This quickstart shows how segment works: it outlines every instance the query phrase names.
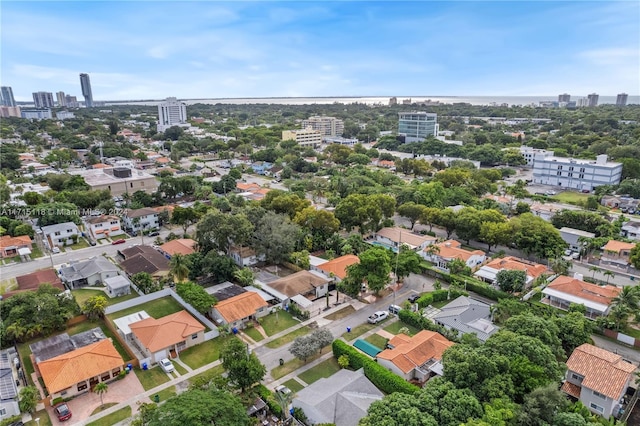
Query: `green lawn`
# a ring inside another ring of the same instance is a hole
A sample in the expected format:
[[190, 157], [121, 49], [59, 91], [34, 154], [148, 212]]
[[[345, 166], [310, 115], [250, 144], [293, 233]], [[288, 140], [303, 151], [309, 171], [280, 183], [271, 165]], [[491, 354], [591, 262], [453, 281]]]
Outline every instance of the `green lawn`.
[[106, 410], [106, 409], [118, 404], [119, 403], [113, 402], [109, 403], [107, 403], [103, 405], [96, 408], [91, 414], [92, 415], [94, 415], [103, 411]]
[[585, 194], [577, 192], [568, 191], [564, 191], [559, 193], [554, 196], [550, 197], [551, 200], [558, 201], [564, 203], [573, 204], [577, 204], [585, 202], [591, 194]]
[[181, 365], [176, 362], [173, 362], [174, 367], [176, 371], [182, 375], [184, 375], [188, 373], [188, 371]]
[[281, 346], [294, 340], [298, 337], [308, 334], [311, 330], [309, 326], [304, 326], [285, 335], [271, 341], [265, 345], [269, 348], [277, 348]]
[[332, 320], [338, 320], [348, 316], [355, 312], [355, 308], [352, 307], [354, 306], [349, 305], [329, 315], [325, 316], [325, 319]]
[[268, 315], [264, 317], [259, 319], [259, 321], [268, 336], [271, 336], [289, 328], [300, 323], [299, 321], [293, 318], [291, 314], [283, 310], [279, 310], [276, 312]]
[[439, 309], [447, 305], [452, 300], [442, 300], [444, 301], [432, 302], [431, 305], [432, 306]]
[[169, 296], [162, 298], [116, 312], [106, 316], [112, 321], [115, 319], [123, 317], [143, 310], [147, 312], [147, 314], [156, 319], [175, 313], [184, 309], [176, 300]]
[[146, 370], [143, 370], [138, 368], [134, 368], [134, 372], [140, 381], [142, 385], [145, 390], [149, 390], [169, 381], [169, 377], [167, 375], [160, 367], [157, 367]]
[[0, 295], [1, 295], [7, 292], [18, 288], [18, 286], [16, 278], [10, 278], [0, 281]]
[[[312, 361], [318, 358], [323, 354], [328, 352], [323, 348], [322, 353], [319, 353], [309, 358], [305, 362], [297, 358], [284, 363], [282, 366], [278, 366], [271, 370], [271, 376], [276, 380], [294, 371]], [[329, 350], [331, 350], [329, 344], [328, 346]]]
[[397, 321], [393, 323], [388, 325], [389, 326], [384, 327], [384, 330], [395, 335], [395, 334], [399, 334], [399, 330], [402, 328], [407, 328], [409, 331], [411, 335], [413, 335], [417, 334], [420, 330], [415, 327], [412, 326], [407, 324], [400, 321]]
[[388, 341], [389, 340], [377, 334], [373, 334], [364, 339], [366, 341], [381, 349], [385, 350]]
[[304, 387], [301, 383], [294, 379], [291, 379], [287, 381], [282, 384], [287, 387], [294, 393], [296, 393], [303, 389]]
[[180, 360], [186, 364], [192, 369], [196, 369], [219, 359], [221, 349], [229, 339], [234, 338], [233, 336], [219, 336], [219, 337], [209, 340], [180, 352]]
[[[169, 387], [164, 389], [157, 393], [158, 396], [160, 401], [164, 401], [176, 395], [177, 394], [175, 386], [171, 386]], [[152, 395], [151, 399], [154, 400]]]
[[385, 319], [385, 320], [376, 324], [365, 323], [352, 328], [351, 332], [345, 332], [342, 336], [345, 340], [350, 341], [354, 340], [358, 337], [365, 333], [374, 329], [388, 320], [389, 319]]
[[627, 326], [627, 327], [622, 330], [622, 333], [633, 337], [636, 338], [640, 338], [640, 330], [637, 329], [632, 327]]
[[242, 330], [247, 335], [256, 342], [258, 342], [264, 339], [264, 337], [257, 329], [253, 327], [249, 327]]
[[301, 373], [298, 377], [306, 383], [311, 384], [318, 380], [322, 378], [326, 378], [331, 376], [341, 369], [339, 366], [336, 359], [332, 357], [332, 358], [326, 360], [311, 369]]
[[32, 414], [33, 419], [39, 418], [39, 423], [34, 420], [28, 421], [30, 422], [25, 423], [25, 426], [52, 426], [52, 423], [49, 416], [47, 411], [46, 410], [42, 410], [36, 412]]
[[24, 368], [27, 377], [27, 381], [32, 385], [31, 375], [35, 370], [30, 358], [31, 350], [30, 352], [29, 344], [34, 342], [24, 342], [26, 343], [21, 343], [17, 345], [18, 351], [22, 360], [22, 365]]
[[44, 256], [44, 254], [40, 248], [38, 247], [33, 247], [31, 251], [31, 253], [30, 257], [33, 259], [39, 258]]
[[222, 365], [218, 365], [205, 371], [189, 379], [189, 382], [192, 383], [196, 382], [199, 378], [205, 377], [209, 379], [209, 380], [217, 376], [222, 375], [225, 371]]
[[88, 242], [84, 239], [83, 238], [79, 238], [77, 243], [74, 244], [67, 247], [73, 250], [77, 250], [89, 247], [90, 246]]
[[128, 295], [112, 298], [107, 295], [104, 291], [97, 289], [86, 288], [82, 289], [72, 290], [72, 293], [75, 297], [78, 304], [82, 307], [85, 301], [91, 297], [98, 296], [104, 296], [107, 300], [107, 305], [111, 305], [128, 300], [133, 299], [139, 296], [135, 291]]
[[131, 417], [132, 415], [132, 411], [130, 406], [126, 406], [121, 409], [114, 412], [102, 418], [88, 424], [87, 426], [111, 426]]

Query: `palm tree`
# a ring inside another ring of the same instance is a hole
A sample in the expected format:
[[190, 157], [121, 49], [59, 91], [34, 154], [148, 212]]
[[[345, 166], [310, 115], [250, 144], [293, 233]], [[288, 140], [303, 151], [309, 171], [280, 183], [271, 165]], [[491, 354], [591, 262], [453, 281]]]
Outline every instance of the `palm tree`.
[[188, 276], [190, 271], [186, 263], [184, 256], [180, 254], [176, 254], [171, 258], [170, 265], [170, 273], [173, 275], [177, 282], [181, 282], [185, 280]]
[[101, 404], [102, 407], [104, 405], [103, 400], [103, 394], [108, 392], [108, 386], [105, 382], [100, 382], [94, 387], [93, 391], [100, 396]]
[[254, 272], [250, 269], [245, 267], [234, 272], [234, 277], [243, 287], [253, 285], [255, 277]]
[[607, 277], [607, 279], [606, 283], [609, 284], [609, 279], [616, 276], [615, 275], [612, 271], [610, 271], [607, 270], [603, 272], [603, 275]]
[[595, 274], [596, 272], [600, 272], [602, 270], [598, 267], [596, 266], [592, 266], [588, 269], [593, 272], [592, 276], [593, 280], [595, 278]]
[[640, 296], [637, 287], [625, 286], [619, 294], [612, 300], [611, 305], [612, 307], [623, 306], [634, 312], [638, 310], [640, 306]]

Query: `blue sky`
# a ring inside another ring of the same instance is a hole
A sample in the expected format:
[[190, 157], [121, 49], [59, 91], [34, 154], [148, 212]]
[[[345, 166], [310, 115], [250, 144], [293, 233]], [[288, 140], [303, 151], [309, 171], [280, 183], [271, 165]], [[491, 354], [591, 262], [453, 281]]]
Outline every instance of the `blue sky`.
[[12, 86], [17, 100], [31, 100], [32, 91], [61, 91], [81, 97], [78, 73], [90, 73], [95, 100], [182, 98], [295, 96], [490, 95], [554, 95], [567, 92], [577, 97], [593, 92], [611, 96], [621, 92], [640, 94], [640, 2], [468, 1], [319, 2], [301, 1], [277, 2], [178, 2], [158, 1], [106, 2], [2, 1], [0, 5], [1, 19], [0, 77], [2, 84]]

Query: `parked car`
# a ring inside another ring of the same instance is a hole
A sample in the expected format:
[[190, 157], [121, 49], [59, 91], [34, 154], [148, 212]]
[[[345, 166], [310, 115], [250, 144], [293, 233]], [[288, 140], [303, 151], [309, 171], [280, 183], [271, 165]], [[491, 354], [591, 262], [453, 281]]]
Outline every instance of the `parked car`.
[[98, 243], [94, 240], [90, 240], [89, 242], [91, 246], [96, 246], [97, 244]]
[[158, 236], [161, 234], [157, 231], [153, 231], [148, 234], [149, 237], [153, 237]]
[[280, 385], [275, 388], [275, 390], [276, 392], [286, 396], [287, 395], [291, 394], [292, 392], [289, 388], [283, 385]]
[[124, 244], [127, 241], [124, 239], [118, 239], [120, 240], [116, 240], [112, 242], [112, 245]]
[[160, 367], [167, 373], [170, 373], [174, 371], [174, 367], [172, 363], [169, 359], [165, 358], [159, 362]]
[[420, 294], [412, 294], [408, 299], [409, 302], [411, 303], [415, 303], [421, 296]]
[[388, 318], [389, 314], [389, 312], [383, 311], [378, 311], [368, 317], [368, 322], [372, 324], [375, 324]]
[[67, 404], [63, 402], [59, 404], [54, 407], [54, 412], [58, 418], [59, 421], [66, 421], [72, 418], [72, 413]]
[[56, 246], [57, 247], [53, 247], [52, 251], [51, 249], [52, 253], [57, 254], [61, 252], [60, 248]]
[[390, 305], [388, 309], [390, 313], [395, 314], [397, 315], [402, 308], [400, 306], [396, 305]]

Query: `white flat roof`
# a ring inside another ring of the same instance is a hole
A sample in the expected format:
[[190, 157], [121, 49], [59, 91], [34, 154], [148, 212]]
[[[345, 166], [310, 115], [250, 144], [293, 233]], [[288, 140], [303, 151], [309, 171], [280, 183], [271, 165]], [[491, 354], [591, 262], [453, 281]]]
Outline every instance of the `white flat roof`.
[[143, 310], [120, 318], [115, 319], [114, 322], [117, 328], [126, 336], [132, 334], [129, 325], [151, 317]]
[[312, 302], [303, 296], [301, 295], [296, 295], [290, 298], [294, 302], [304, 308], [308, 308], [308, 307], [312, 306], [313, 302]]

